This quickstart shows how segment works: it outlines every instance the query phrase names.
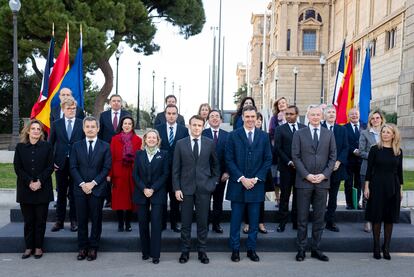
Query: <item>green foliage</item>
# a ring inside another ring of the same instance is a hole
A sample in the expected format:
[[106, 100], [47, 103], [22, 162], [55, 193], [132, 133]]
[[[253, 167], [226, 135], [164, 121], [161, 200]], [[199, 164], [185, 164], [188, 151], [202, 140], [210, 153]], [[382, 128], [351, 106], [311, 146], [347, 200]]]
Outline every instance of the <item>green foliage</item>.
[[233, 97], [234, 99], [234, 104], [240, 104], [241, 100], [245, 97], [247, 96], [247, 84], [245, 83], [235, 92]]
[[384, 111], [384, 115], [387, 123], [390, 123], [397, 124], [397, 119], [398, 117], [396, 112], [392, 113], [385, 113]]

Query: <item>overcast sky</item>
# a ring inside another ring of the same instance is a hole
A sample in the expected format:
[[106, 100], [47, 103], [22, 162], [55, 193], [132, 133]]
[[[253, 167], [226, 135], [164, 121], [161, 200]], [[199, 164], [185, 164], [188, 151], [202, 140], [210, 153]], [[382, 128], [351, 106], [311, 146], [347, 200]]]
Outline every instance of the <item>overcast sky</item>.
[[[218, 26], [219, 18], [219, 0], [203, 0], [206, 17], [206, 22], [201, 33], [186, 40], [178, 33], [178, 29], [164, 22], [159, 23], [155, 41], [161, 47], [160, 51], [150, 56], [135, 53], [130, 49], [125, 48], [119, 62], [119, 93], [127, 102], [136, 106], [137, 98], [138, 61], [141, 61], [141, 108], [149, 110], [152, 100], [152, 71], [155, 70], [155, 104], [157, 111], [163, 110], [164, 82], [164, 77], [167, 77], [167, 94], [172, 94], [172, 82], [176, 83], [174, 93], [178, 98], [179, 88], [181, 84], [181, 113], [188, 118], [193, 114], [197, 113], [199, 104], [208, 101], [209, 68], [212, 62], [213, 33], [209, 27]], [[222, 0], [222, 36], [225, 36], [224, 109], [235, 109], [233, 102], [233, 93], [237, 90], [236, 67], [238, 62], [246, 63], [248, 45], [252, 32], [252, 27], [250, 23], [252, 12], [259, 13], [264, 12], [269, 0]], [[94, 77], [95, 82], [101, 87], [103, 83], [103, 76], [100, 71]], [[116, 77], [116, 60], [113, 56], [110, 61]], [[113, 94], [116, 86], [114, 80]]]

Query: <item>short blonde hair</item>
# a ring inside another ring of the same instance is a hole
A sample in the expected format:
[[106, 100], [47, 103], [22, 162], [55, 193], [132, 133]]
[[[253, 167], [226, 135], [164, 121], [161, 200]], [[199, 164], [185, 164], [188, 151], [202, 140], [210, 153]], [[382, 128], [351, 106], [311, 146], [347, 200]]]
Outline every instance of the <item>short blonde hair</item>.
[[401, 137], [400, 132], [398, 128], [395, 124], [389, 123], [388, 124], [384, 124], [381, 128], [380, 135], [380, 139], [378, 143], [378, 148], [381, 149], [383, 148], [382, 131], [385, 129], [389, 129], [393, 133], [394, 137], [391, 143], [395, 157], [401, 154], [400, 144], [401, 142]]
[[161, 141], [161, 139], [158, 131], [154, 129], [149, 129], [144, 133], [143, 138], [142, 149], [143, 149], [147, 146], [146, 141], [146, 139], [149, 133], [151, 133], [151, 132], [156, 134], [158, 140], [157, 147], [160, 147]]
[[69, 98], [64, 99], [60, 104], [62, 111], [65, 107], [69, 107], [74, 105], [77, 106], [77, 104], [76, 100], [72, 97], [67, 97]]

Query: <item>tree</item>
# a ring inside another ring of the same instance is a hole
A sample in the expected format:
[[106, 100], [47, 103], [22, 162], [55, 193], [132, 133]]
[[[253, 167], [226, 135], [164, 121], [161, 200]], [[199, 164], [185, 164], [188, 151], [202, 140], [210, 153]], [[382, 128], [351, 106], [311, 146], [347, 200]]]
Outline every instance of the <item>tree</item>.
[[240, 104], [241, 100], [245, 97], [247, 96], [247, 85], [245, 82], [234, 94], [233, 99], [234, 97], [234, 104]]
[[[122, 0], [116, 1], [108, 0], [24, 0], [18, 18], [19, 56], [20, 64], [32, 63], [33, 69], [38, 78], [37, 83], [41, 83], [42, 72], [37, 65], [37, 58], [46, 57], [51, 33], [52, 22], [55, 22], [56, 52], [58, 52], [65, 36], [67, 23], [70, 28], [70, 46], [72, 60], [79, 45], [79, 24], [83, 25], [83, 46], [85, 71], [93, 74], [98, 68], [102, 71], [106, 81], [97, 95], [94, 104], [94, 115], [99, 114], [102, 110], [105, 102], [113, 87], [113, 71], [109, 63], [110, 58], [116, 50], [120, 42], [124, 42], [136, 52], [150, 55], [161, 47], [153, 42], [156, 31], [156, 22], [163, 19], [178, 27], [182, 35], [186, 38], [200, 33], [205, 22], [205, 15], [202, 0]], [[12, 72], [12, 14], [8, 5], [8, 0], [0, 0], [0, 58], [0, 72]]]

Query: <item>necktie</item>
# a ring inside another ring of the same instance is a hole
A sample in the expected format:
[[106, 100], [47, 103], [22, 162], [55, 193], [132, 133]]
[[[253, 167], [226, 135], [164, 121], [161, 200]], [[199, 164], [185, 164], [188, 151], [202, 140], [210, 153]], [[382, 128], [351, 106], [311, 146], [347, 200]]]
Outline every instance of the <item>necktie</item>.
[[216, 145], [218, 142], [218, 138], [217, 133], [218, 131], [217, 130], [213, 130], [214, 135], [213, 136], [213, 140], [215, 143]]
[[295, 124], [290, 125], [292, 126], [292, 133], [295, 133], [296, 131]]
[[195, 160], [197, 160], [199, 155], [198, 139], [193, 139], [194, 143], [193, 149], [193, 153]]
[[314, 128], [313, 141], [316, 148], [317, 148], [318, 144], [318, 133], [317, 135], [318, 128]]
[[118, 125], [118, 115], [117, 117], [118, 112], [114, 112], [114, 116], [113, 120], [112, 124], [113, 122], [113, 127], [116, 132]]
[[253, 138], [252, 135], [253, 135], [252, 131], [249, 131], [248, 134], [248, 138], [249, 144], [250, 146], [253, 142]]
[[67, 131], [68, 139], [70, 140], [72, 133], [73, 130], [72, 125], [72, 121], [70, 118], [68, 121]]
[[168, 142], [169, 140], [169, 145], [172, 146], [174, 140], [174, 136], [173, 127], [169, 127], [170, 129], [169, 134], [169, 138]]
[[329, 126], [331, 127], [329, 128], [332, 133], [333, 131], [333, 126]]
[[88, 159], [90, 163], [92, 159], [93, 150], [92, 146], [93, 142], [93, 140], [89, 140], [89, 144], [88, 155]]
[[353, 126], [355, 127], [354, 130], [355, 135], [358, 135], [359, 137], [359, 132], [358, 125], [356, 124]]

